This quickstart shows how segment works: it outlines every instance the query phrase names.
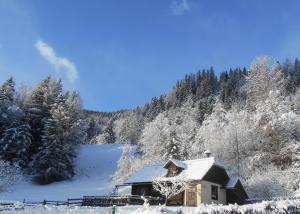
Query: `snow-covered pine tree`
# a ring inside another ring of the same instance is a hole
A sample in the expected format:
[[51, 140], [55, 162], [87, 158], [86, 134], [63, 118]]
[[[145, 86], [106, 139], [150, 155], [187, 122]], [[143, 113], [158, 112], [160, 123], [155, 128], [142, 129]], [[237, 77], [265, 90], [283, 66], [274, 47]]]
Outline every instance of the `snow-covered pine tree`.
[[27, 123], [20, 124], [21, 120], [18, 124], [17, 122], [12, 126], [14, 127], [9, 128], [4, 132], [3, 137], [0, 141], [0, 159], [13, 163], [17, 164], [21, 167], [25, 167], [27, 164], [29, 160], [29, 154], [28, 152], [31, 141], [30, 127]]
[[9, 125], [10, 123], [9, 112], [9, 108], [13, 105], [13, 101], [15, 93], [15, 84], [12, 78], [6, 80], [0, 88], [0, 140], [5, 130]]
[[164, 159], [181, 159], [180, 148], [180, 142], [176, 135], [176, 132], [174, 131], [172, 131], [168, 140], [166, 143], [165, 148], [165, 154], [163, 156]]
[[67, 97], [66, 101], [66, 105], [70, 120], [69, 122], [68, 133], [68, 137], [64, 140], [68, 140], [68, 144], [75, 145], [85, 143], [87, 139], [87, 135], [88, 123], [84, 118], [81, 99], [79, 93], [75, 91], [76, 92], [67, 93], [66, 97]]
[[5, 100], [8, 101], [12, 102], [14, 100], [15, 90], [15, 81], [14, 83], [13, 78], [10, 78], [4, 82], [0, 89], [0, 100], [3, 101]]
[[42, 184], [45, 184], [57, 181], [71, 178], [74, 174], [74, 169], [73, 160], [75, 156], [74, 152], [74, 148], [72, 144], [68, 141], [70, 133], [69, 131], [71, 118], [67, 108], [65, 95], [60, 94], [57, 98], [54, 104], [51, 105], [50, 116], [45, 123], [45, 128], [43, 132], [42, 139], [42, 144], [38, 152], [34, 157], [32, 164], [32, 168], [34, 172], [35, 176], [35, 181]]
[[80, 98], [78, 92], [73, 92], [66, 95], [60, 94], [57, 98], [54, 104], [51, 105], [50, 116], [46, 121], [42, 137], [42, 145], [39, 149], [39, 151], [35, 156], [32, 165], [32, 167], [36, 175], [35, 180], [39, 183], [50, 183], [52, 182], [71, 178], [74, 174], [74, 159], [76, 156], [77, 144], [85, 142], [86, 136], [87, 123], [83, 118]]
[[115, 143], [116, 139], [115, 133], [113, 127], [114, 129], [114, 125], [113, 120], [110, 120], [108, 123], [108, 124], [104, 132], [104, 137], [105, 141], [104, 139], [105, 143], [111, 144], [109, 143]]
[[25, 103], [25, 109], [29, 123], [32, 129], [32, 143], [30, 149], [30, 155], [33, 155], [37, 153], [40, 146], [41, 140], [41, 136], [43, 135], [45, 123], [50, 116], [51, 107], [54, 103], [56, 98], [62, 93], [62, 85], [61, 80], [52, 80], [49, 76], [40, 82], [38, 86], [31, 91], [26, 98]]
[[16, 94], [15, 88], [15, 84], [12, 78], [10, 78], [1, 86], [0, 91], [0, 159], [10, 162], [14, 164], [18, 164], [19, 166], [24, 167], [28, 161], [28, 148], [31, 143], [30, 127], [25, 119], [25, 115], [21, 108], [17, 104], [15, 100]]

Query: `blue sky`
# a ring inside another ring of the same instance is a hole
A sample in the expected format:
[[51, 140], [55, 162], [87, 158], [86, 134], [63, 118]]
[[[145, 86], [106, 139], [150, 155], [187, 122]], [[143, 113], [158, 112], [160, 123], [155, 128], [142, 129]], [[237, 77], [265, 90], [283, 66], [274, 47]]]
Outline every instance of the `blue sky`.
[[256, 55], [269, 55], [282, 62], [286, 58], [300, 57], [300, 1], [296, 0], [176, 0], [51, 0], [38, 1], [34, 0], [0, 0], [0, 83], [12, 75], [18, 83], [23, 82], [32, 87], [44, 77], [49, 74], [56, 78], [62, 78], [67, 89], [79, 90], [82, 96], [85, 108], [102, 111], [112, 111], [124, 108], [133, 108], [146, 102], [152, 97], [170, 91], [176, 80], [183, 78], [185, 74], [213, 66], [217, 72], [238, 66], [248, 66]]

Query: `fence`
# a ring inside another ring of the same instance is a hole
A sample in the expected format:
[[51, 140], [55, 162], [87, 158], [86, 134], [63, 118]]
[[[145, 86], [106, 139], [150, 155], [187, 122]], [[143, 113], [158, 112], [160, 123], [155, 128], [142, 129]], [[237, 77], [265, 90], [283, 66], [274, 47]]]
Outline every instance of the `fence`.
[[19, 207], [16, 207], [14, 203], [8, 202], [1, 202], [0, 205], [0, 212], [8, 211], [13, 209], [16, 210], [23, 210], [24, 208], [23, 206]]
[[126, 196], [84, 196], [82, 202], [82, 206], [110, 206], [117, 205], [115, 206], [135, 205], [139, 205], [143, 204], [146, 198], [151, 205], [156, 205], [163, 202], [163, 199], [158, 197], [144, 196], [144, 199], [141, 196], [137, 195], [130, 195]]
[[68, 205], [66, 206], [73, 205], [77, 205], [81, 206], [82, 204], [82, 198], [75, 198], [73, 199], [67, 199], [67, 201], [61, 201], [49, 200], [45, 200], [38, 202], [34, 202], [26, 201], [24, 198], [23, 203], [25, 205], [29, 205], [27, 206], [34, 205], [57, 205], [55, 206], [64, 205]]
[[[110, 196], [85, 196], [82, 198], [75, 198], [67, 199], [67, 201], [45, 200], [37, 202], [33, 202], [27, 201], [24, 198], [23, 203], [25, 206], [38, 205], [54, 205], [58, 206], [62, 205], [69, 206], [73, 205], [80, 206], [94, 206], [109, 207], [114, 205], [116, 206], [135, 205], [139, 205], [143, 204], [145, 199], [147, 199], [150, 205], [157, 205], [163, 203], [163, 199], [159, 197], [144, 196], [144, 199], [141, 196], [137, 195], [130, 195], [124, 196], [112, 195]], [[9, 203], [8, 203], [8, 205], [14, 205]]]

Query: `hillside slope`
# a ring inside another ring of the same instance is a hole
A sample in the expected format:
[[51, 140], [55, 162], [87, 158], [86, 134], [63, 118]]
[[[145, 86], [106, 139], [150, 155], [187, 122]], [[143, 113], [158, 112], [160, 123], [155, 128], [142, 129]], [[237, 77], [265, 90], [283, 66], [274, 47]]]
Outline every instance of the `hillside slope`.
[[114, 183], [110, 181], [109, 176], [116, 170], [118, 161], [122, 153], [122, 146], [119, 144], [107, 144], [103, 145], [82, 145], [80, 149], [78, 157], [76, 161], [76, 174], [71, 181], [58, 182], [42, 186], [33, 184], [29, 181], [24, 181], [14, 186], [10, 193], [0, 193], [0, 200], [16, 200], [20, 201], [24, 199], [28, 201], [41, 201], [45, 199], [50, 200], [65, 200], [68, 198], [72, 198], [81, 197], [85, 195], [102, 195], [110, 193], [113, 189]]

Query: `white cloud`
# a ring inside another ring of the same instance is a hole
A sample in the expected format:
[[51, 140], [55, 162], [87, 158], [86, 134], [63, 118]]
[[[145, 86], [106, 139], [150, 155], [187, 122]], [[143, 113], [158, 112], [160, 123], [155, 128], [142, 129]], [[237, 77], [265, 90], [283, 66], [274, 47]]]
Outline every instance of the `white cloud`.
[[40, 40], [38, 40], [35, 44], [35, 46], [39, 52], [41, 56], [45, 59], [51, 64], [53, 65], [56, 70], [62, 72], [66, 72], [67, 77], [70, 82], [73, 82], [78, 79], [78, 73], [76, 67], [73, 62], [72, 62], [66, 58], [60, 57], [57, 56], [53, 48], [44, 42]]
[[183, 15], [185, 13], [190, 11], [191, 9], [190, 2], [189, 4], [188, 0], [173, 0], [171, 6], [172, 11], [174, 15], [179, 16]]

